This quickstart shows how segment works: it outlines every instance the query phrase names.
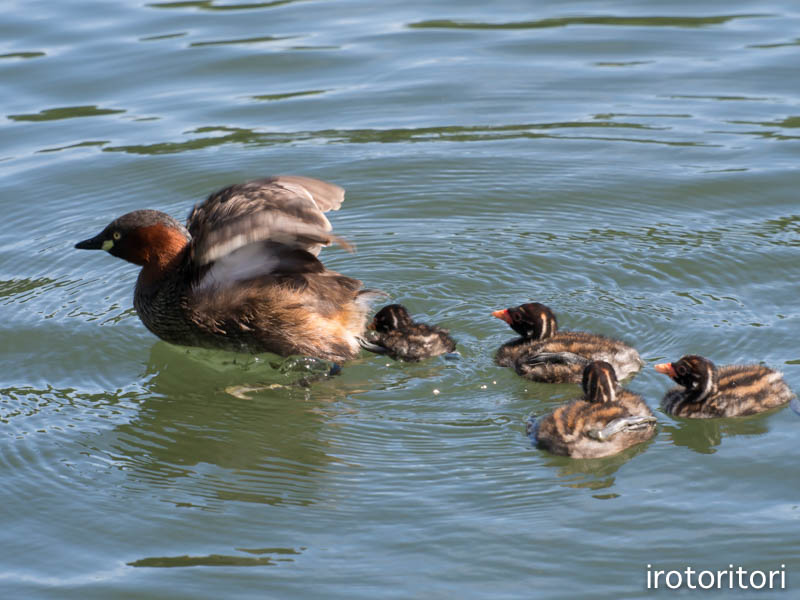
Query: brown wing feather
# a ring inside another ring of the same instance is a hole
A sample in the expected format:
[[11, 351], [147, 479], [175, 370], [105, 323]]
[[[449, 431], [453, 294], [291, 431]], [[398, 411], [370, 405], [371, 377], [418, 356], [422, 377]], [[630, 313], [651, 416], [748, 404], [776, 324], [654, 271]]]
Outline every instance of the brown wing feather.
[[265, 181], [273, 182], [287, 186], [298, 185], [305, 189], [310, 195], [320, 211], [325, 212], [332, 210], [338, 210], [344, 200], [345, 190], [339, 186], [331, 183], [308, 177], [292, 175], [281, 175], [268, 178]]
[[192, 254], [198, 265], [207, 264], [250, 243], [269, 240], [317, 254], [321, 246], [337, 242], [347, 247], [347, 243], [331, 233], [331, 226], [323, 211], [337, 209], [343, 200], [344, 190], [332, 184], [299, 176], [277, 176], [234, 185], [214, 193], [193, 208], [187, 221], [187, 227], [192, 237]]

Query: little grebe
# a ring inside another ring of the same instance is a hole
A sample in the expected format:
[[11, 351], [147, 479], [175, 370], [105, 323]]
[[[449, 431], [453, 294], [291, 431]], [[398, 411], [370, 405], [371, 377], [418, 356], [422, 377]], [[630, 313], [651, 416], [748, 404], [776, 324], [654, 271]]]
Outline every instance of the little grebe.
[[393, 304], [384, 307], [376, 314], [369, 328], [375, 332], [367, 340], [376, 345], [375, 349], [367, 348], [377, 353], [384, 353], [394, 359], [412, 362], [439, 355], [454, 352], [457, 344], [449, 335], [448, 331], [438, 326], [413, 321], [406, 308], [400, 304]]
[[640, 396], [619, 387], [613, 368], [608, 362], [594, 361], [585, 367], [582, 374], [583, 397], [560, 407], [547, 415], [528, 424], [528, 432], [534, 439], [537, 446], [556, 454], [579, 458], [597, 458], [613, 455], [629, 447], [653, 438], [656, 420], [649, 408]]
[[681, 417], [698, 418], [731, 417], [751, 415], [780, 406], [790, 401], [795, 396], [778, 372], [760, 365], [735, 365], [716, 367], [712, 361], [697, 355], [686, 355], [676, 362], [655, 365], [655, 369], [673, 379], [679, 386], [668, 391], [662, 402], [662, 408], [666, 413]]
[[556, 316], [549, 307], [539, 303], [527, 303], [520, 306], [492, 312], [494, 316], [507, 322], [521, 337], [506, 343], [497, 350], [495, 360], [498, 365], [514, 367], [518, 374], [533, 381], [549, 383], [580, 383], [583, 371], [587, 364], [594, 360], [606, 361], [614, 367], [618, 379], [622, 380], [641, 369], [643, 362], [635, 349], [617, 340], [585, 332], [559, 331]]
[[145, 326], [164, 341], [179, 344], [254, 353], [271, 352], [282, 356], [302, 355], [337, 361], [354, 358], [359, 352], [370, 302], [377, 294], [363, 289], [360, 281], [326, 269], [317, 257], [321, 247], [336, 242], [347, 247], [347, 243], [331, 233], [332, 226], [323, 213], [340, 208], [345, 190], [333, 184], [302, 176], [276, 176], [230, 186], [211, 195], [192, 209], [185, 227], [165, 213], [153, 210], [137, 210], [117, 218], [94, 237], [76, 244], [77, 249], [101, 249], [142, 267], [134, 291], [134, 308]]

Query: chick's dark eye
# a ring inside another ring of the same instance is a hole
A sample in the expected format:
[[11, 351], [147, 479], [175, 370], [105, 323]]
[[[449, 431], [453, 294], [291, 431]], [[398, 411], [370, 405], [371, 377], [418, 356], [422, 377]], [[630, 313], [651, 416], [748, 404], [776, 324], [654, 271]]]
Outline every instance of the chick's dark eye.
[[687, 368], [683, 366], [679, 366], [676, 370], [678, 374], [678, 375], [682, 376], [686, 374], [687, 372]]

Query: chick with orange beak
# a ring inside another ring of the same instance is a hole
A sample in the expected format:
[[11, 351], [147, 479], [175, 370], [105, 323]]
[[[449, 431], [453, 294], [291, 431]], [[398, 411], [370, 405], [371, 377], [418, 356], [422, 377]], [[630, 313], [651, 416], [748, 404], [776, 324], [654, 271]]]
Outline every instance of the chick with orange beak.
[[687, 355], [672, 363], [657, 364], [654, 368], [674, 380], [679, 385], [667, 392], [662, 402], [663, 411], [676, 416], [691, 418], [709, 418], [753, 415], [787, 404], [795, 396], [780, 373], [761, 365], [733, 365], [718, 367], [707, 358], [697, 355]]
[[533, 302], [493, 312], [493, 316], [506, 322], [520, 337], [501, 346], [496, 353], [495, 362], [501, 366], [513, 367], [519, 375], [533, 381], [549, 383], [580, 383], [584, 369], [590, 362], [600, 360], [611, 364], [618, 380], [623, 380], [641, 369], [643, 362], [635, 349], [618, 340], [591, 333], [571, 331], [559, 331], [556, 317], [552, 310], [543, 304]]

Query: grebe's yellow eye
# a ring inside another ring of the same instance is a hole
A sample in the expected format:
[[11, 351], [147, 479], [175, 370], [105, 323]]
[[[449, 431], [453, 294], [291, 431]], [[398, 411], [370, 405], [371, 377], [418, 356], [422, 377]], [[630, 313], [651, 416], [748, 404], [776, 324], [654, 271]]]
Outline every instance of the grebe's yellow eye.
[[121, 239], [121, 234], [119, 231], [115, 231], [112, 236], [114, 240], [119, 241], [117, 240]]

